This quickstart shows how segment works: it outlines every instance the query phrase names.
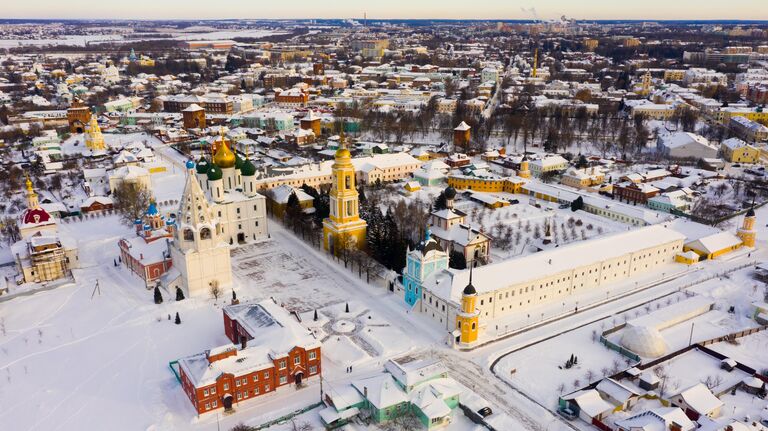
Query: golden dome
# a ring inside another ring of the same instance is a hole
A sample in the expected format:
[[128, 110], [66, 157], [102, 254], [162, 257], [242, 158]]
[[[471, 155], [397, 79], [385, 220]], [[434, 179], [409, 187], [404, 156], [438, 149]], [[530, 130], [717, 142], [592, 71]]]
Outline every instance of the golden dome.
[[213, 158], [213, 162], [220, 168], [231, 168], [235, 166], [236, 161], [236, 157], [234, 153], [229, 149], [226, 142], [222, 140], [219, 144], [218, 148]]
[[335, 154], [335, 159], [350, 159], [351, 155], [350, 151], [346, 148], [342, 147], [337, 150]]

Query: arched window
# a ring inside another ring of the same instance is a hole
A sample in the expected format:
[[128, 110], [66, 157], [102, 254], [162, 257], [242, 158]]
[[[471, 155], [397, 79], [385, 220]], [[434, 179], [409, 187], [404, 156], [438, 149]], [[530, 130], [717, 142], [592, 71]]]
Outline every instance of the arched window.
[[210, 239], [211, 237], [211, 231], [209, 228], [205, 227], [200, 230], [200, 236], [201, 240]]
[[188, 228], [185, 228], [183, 232], [183, 239], [186, 241], [191, 241], [194, 239], [192, 230]]
[[351, 185], [350, 184], [350, 176], [348, 175], [346, 176], [345, 177], [345, 187], [346, 189], [350, 189]]

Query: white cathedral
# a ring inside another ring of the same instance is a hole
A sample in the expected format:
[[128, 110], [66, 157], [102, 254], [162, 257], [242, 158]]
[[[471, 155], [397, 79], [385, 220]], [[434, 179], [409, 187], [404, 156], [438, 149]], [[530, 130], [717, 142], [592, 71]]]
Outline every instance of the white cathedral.
[[228, 148], [228, 140], [223, 133], [214, 143], [213, 156], [211, 163], [201, 157], [196, 166], [192, 161], [187, 163], [187, 178], [176, 220], [177, 227], [170, 250], [175, 270], [169, 271], [163, 284], [172, 292], [177, 287], [183, 288], [189, 296], [209, 296], [213, 286], [223, 288], [232, 284], [230, 248], [236, 245], [267, 238], [266, 198], [255, 191], [255, 167], [249, 159], [242, 160]]

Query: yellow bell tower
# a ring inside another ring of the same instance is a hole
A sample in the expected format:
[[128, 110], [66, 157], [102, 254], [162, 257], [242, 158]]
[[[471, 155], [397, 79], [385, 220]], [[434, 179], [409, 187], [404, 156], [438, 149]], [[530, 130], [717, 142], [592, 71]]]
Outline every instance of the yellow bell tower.
[[474, 262], [471, 262], [470, 269], [470, 279], [468, 284], [464, 289], [462, 293], [461, 310], [457, 315], [456, 320], [456, 328], [459, 333], [458, 340], [460, 344], [464, 345], [471, 344], [477, 341], [479, 330], [479, 316], [480, 312], [476, 309], [477, 297], [477, 293], [475, 288], [472, 283], [472, 275]]
[[39, 208], [39, 203], [38, 196], [34, 190], [33, 185], [28, 173], [26, 175], [27, 204], [27, 209], [35, 209]]
[[335, 155], [335, 161], [332, 167], [332, 187], [330, 191], [330, 215], [323, 222], [323, 241], [325, 249], [337, 255], [344, 249], [357, 249], [364, 248], [367, 228], [367, 222], [359, 217], [358, 194], [355, 183], [355, 172], [350, 152], [346, 147], [342, 133], [340, 146]]
[[85, 133], [85, 144], [88, 149], [95, 151], [105, 150], [105, 144], [103, 135], [98, 124], [96, 115], [91, 115], [91, 118], [86, 128]]
[[756, 221], [756, 216], [753, 208], [749, 208], [751, 209], [746, 213], [743, 223], [742, 227], [737, 231], [737, 235], [742, 241], [744, 246], [749, 247], [755, 247], [756, 241], [756, 232], [754, 228]]

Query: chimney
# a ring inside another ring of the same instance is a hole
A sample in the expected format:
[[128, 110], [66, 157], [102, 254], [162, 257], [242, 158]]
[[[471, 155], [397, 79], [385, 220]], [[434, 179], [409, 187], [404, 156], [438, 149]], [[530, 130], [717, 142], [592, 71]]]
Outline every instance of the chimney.
[[367, 387], [368, 386], [364, 387], [364, 398], [368, 399], [368, 391]]
[[247, 339], [246, 337], [241, 335], [240, 340], [241, 346], [241, 350], [244, 349], [246, 349], [247, 345]]
[[140, 253], [140, 260], [143, 260], [144, 259], [143, 254], [144, 253]]

